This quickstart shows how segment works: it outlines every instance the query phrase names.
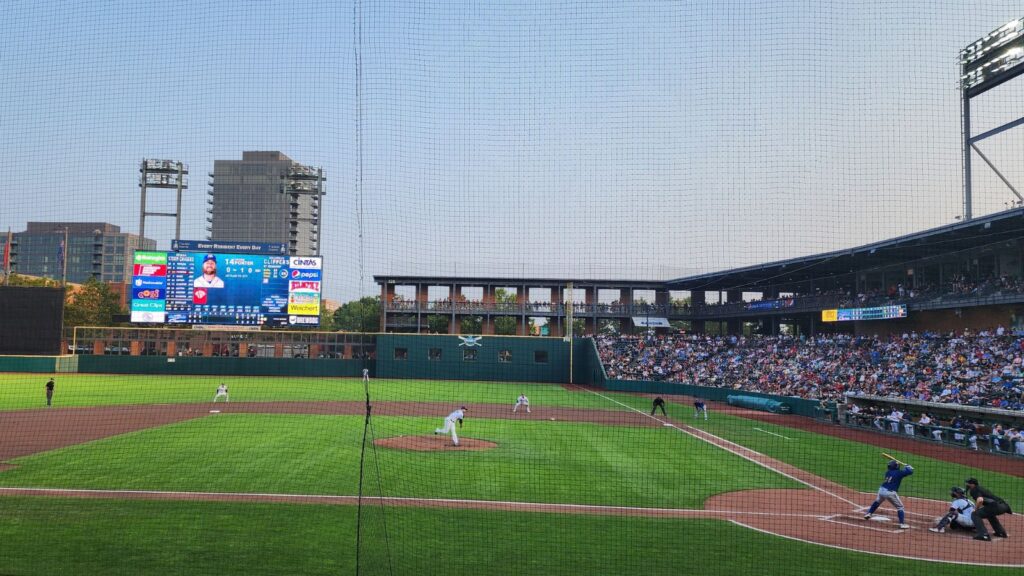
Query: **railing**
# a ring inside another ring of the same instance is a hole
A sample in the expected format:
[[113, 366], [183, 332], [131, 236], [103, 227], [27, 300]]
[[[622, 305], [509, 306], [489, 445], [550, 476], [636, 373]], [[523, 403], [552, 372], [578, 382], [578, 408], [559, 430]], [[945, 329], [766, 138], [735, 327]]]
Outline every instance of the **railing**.
[[[532, 314], [549, 315], [566, 315], [568, 305], [562, 303], [544, 302], [522, 303], [497, 303], [434, 301], [392, 301], [385, 304], [385, 310], [390, 313], [439, 313], [528, 315]], [[578, 316], [640, 316], [663, 317], [671, 314], [677, 316], [689, 309], [665, 305], [635, 304], [585, 304], [575, 303], [573, 307], [573, 313]]]
[[995, 436], [991, 434], [980, 434], [963, 429], [936, 425], [924, 425], [906, 420], [894, 421], [882, 416], [845, 412], [842, 422], [845, 426], [866, 429], [880, 433], [932, 442], [1009, 456], [1024, 457], [1024, 440], [1013, 440], [1004, 436]]

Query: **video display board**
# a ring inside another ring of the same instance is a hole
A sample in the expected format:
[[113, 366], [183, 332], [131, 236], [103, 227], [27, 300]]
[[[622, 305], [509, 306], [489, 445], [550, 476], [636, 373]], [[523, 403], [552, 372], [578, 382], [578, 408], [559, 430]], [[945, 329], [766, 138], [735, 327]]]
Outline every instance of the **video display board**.
[[274, 326], [318, 326], [321, 301], [322, 261], [321, 257], [296, 257], [265, 255], [192, 252], [141, 252], [135, 252], [131, 306], [131, 322], [143, 323], [196, 324]]
[[873, 320], [886, 320], [891, 319], [906, 318], [908, 314], [907, 306], [903, 304], [886, 306], [861, 308], [832, 309], [822, 310], [822, 322], [829, 322], [860, 321]]

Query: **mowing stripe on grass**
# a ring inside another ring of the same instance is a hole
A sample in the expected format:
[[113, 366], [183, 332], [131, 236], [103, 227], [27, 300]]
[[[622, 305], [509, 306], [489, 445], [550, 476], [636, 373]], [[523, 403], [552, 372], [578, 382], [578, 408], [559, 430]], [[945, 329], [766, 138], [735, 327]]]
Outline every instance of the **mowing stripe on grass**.
[[[767, 459], [764, 455], [735, 443], [705, 431], [684, 425], [683, 428], [654, 416], [595, 391], [582, 387], [578, 388], [596, 395], [630, 410], [659, 422], [663, 425], [669, 426], [681, 432], [699, 439], [767, 469], [853, 506], [857, 506], [857, 503], [812, 483], [782, 471], [765, 462], [748, 456], [735, 449], [729, 448], [727, 444]], [[714, 438], [714, 443], [707, 438]]]

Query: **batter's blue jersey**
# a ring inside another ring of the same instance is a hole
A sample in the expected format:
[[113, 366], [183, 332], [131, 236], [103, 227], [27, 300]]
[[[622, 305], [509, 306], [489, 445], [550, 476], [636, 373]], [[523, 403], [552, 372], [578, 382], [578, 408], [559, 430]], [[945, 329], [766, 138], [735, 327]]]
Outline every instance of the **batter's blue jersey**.
[[914, 469], [908, 465], [904, 469], [888, 470], [886, 474], [885, 479], [881, 487], [895, 492], [899, 490], [902, 479], [912, 474]]

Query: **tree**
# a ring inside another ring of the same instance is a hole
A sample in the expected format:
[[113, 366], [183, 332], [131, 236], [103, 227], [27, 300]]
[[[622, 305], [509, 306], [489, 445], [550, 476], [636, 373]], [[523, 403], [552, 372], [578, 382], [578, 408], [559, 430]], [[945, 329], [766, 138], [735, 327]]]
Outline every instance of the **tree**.
[[483, 320], [481, 316], [465, 316], [461, 319], [460, 326], [460, 334], [480, 334], [482, 331], [482, 326]]
[[85, 326], [112, 326], [114, 316], [126, 314], [120, 303], [120, 297], [112, 291], [109, 285], [92, 278], [76, 290], [66, 290], [65, 297], [64, 322], [66, 327]]
[[427, 327], [429, 333], [440, 334], [445, 334], [449, 333], [449, 317], [444, 315], [435, 314], [427, 316]]
[[319, 329], [323, 331], [334, 331], [335, 329], [334, 315], [337, 310], [329, 310], [321, 305], [320, 321], [320, 325]]
[[333, 314], [333, 329], [352, 332], [380, 332], [380, 324], [381, 304], [379, 295], [371, 297], [364, 297], [358, 300], [348, 302], [339, 307]]
[[494, 318], [495, 335], [516, 335], [517, 331], [518, 317], [508, 316], [502, 316]]
[[517, 294], [508, 290], [504, 288], [497, 288], [495, 291], [495, 301], [498, 303], [516, 303], [517, 299]]
[[61, 282], [43, 277], [37, 277], [21, 275], [12, 272], [7, 283], [11, 286], [34, 287], [59, 287]]

